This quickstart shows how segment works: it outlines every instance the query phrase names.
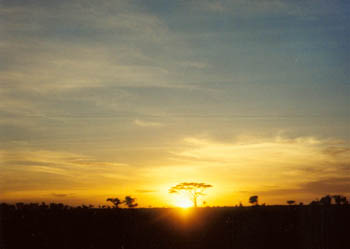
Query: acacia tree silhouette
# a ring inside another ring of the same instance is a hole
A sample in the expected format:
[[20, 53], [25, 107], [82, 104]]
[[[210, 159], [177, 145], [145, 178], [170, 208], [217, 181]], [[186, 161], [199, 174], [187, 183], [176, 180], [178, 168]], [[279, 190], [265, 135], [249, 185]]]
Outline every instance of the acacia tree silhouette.
[[214, 187], [212, 185], [204, 183], [187, 182], [183, 182], [174, 186], [169, 189], [169, 193], [173, 194], [174, 193], [184, 193], [189, 194], [193, 203], [193, 205], [196, 209], [197, 205], [197, 199], [204, 194], [205, 189], [212, 187]]
[[113, 203], [115, 208], [119, 208], [119, 205], [124, 204], [129, 208], [133, 208], [139, 205], [136, 202], [136, 198], [132, 198], [131, 196], [126, 196], [124, 200], [122, 201], [118, 198], [107, 198], [109, 199], [105, 200]]
[[287, 203], [288, 205], [292, 205], [296, 203], [295, 202], [294, 200], [288, 200]]
[[119, 205], [122, 204], [122, 203], [119, 198], [109, 198], [105, 201], [108, 201], [113, 203], [115, 208], [119, 208]]
[[136, 203], [136, 198], [132, 198], [131, 196], [126, 196], [124, 202], [122, 203], [125, 203], [128, 207], [129, 208], [133, 208], [139, 205]]
[[327, 206], [331, 205], [331, 203], [332, 197], [329, 195], [327, 195], [325, 196], [320, 199], [320, 203], [323, 205]]
[[343, 205], [341, 204], [345, 205], [348, 204], [347, 198], [345, 196], [339, 195], [333, 195], [332, 197], [334, 200], [336, 205]]
[[257, 206], [258, 204], [258, 197], [256, 194], [255, 196], [251, 196], [249, 199], [249, 203], [254, 204]]

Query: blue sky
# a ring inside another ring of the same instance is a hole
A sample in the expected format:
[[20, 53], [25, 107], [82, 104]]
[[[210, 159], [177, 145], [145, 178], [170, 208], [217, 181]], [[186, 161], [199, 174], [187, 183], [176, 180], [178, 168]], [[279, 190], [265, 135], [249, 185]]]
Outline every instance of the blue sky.
[[[73, 203], [88, 201], [100, 202], [105, 194], [134, 193], [144, 204], [171, 205], [163, 189], [184, 179], [206, 181], [217, 185], [216, 190], [221, 199], [211, 202], [222, 205], [247, 200], [246, 195], [262, 192], [268, 202], [281, 202], [288, 197], [308, 200], [327, 193], [321, 186], [318, 191], [307, 188], [318, 183], [329, 185], [329, 192], [336, 192], [339, 181], [348, 188], [341, 192], [349, 195], [350, 178], [343, 177], [349, 175], [350, 107], [349, 59], [350, 49], [350, 4], [346, 1], [317, 1], [313, 0], [285, 1], [280, 0], [248, 1], [90, 1], [0, 1], [0, 148], [2, 156], [0, 179], [5, 200], [62, 198]], [[269, 172], [276, 177], [258, 177], [257, 170]], [[218, 149], [237, 154], [237, 158], [218, 153]], [[269, 167], [263, 155], [275, 158]], [[302, 197], [294, 196], [296, 191], [304, 192]], [[246, 145], [250, 153], [246, 154], [241, 145]], [[161, 177], [163, 172], [170, 172], [168, 177]], [[295, 163], [285, 168], [286, 161]], [[87, 181], [93, 182], [94, 193]], [[217, 172], [216, 178], [211, 176], [210, 172]]]

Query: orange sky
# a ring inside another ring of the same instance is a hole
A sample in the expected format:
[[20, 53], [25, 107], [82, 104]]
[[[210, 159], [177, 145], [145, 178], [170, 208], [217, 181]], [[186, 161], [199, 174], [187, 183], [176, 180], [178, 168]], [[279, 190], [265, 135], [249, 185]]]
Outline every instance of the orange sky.
[[212, 141], [205, 139], [185, 138], [181, 146], [170, 148], [167, 156], [163, 158], [154, 158], [143, 165], [137, 167], [130, 163], [114, 161], [100, 161], [91, 155], [48, 151], [47, 150], [6, 152], [2, 153], [3, 162], [12, 167], [16, 166], [17, 172], [8, 170], [8, 177], [15, 181], [7, 183], [9, 187], [1, 197], [6, 200], [42, 200], [61, 201], [75, 205], [84, 203], [105, 204], [105, 198], [115, 196], [122, 198], [126, 195], [131, 195], [137, 198], [141, 206], [167, 206], [176, 204], [177, 197], [169, 194], [168, 189], [178, 183], [186, 181], [205, 182], [214, 185], [199, 202], [206, 201], [208, 205], [235, 205], [241, 202], [246, 204], [250, 195], [258, 194], [261, 202], [266, 202], [270, 204], [283, 203], [287, 199], [293, 199], [299, 201], [307, 201], [324, 194], [336, 192], [342, 182], [326, 185], [321, 179], [341, 178], [337, 169], [341, 165], [346, 165], [350, 158], [344, 146], [340, 141], [327, 140], [318, 140], [312, 137], [292, 139], [277, 137], [272, 140], [243, 137], [232, 143], [225, 143]]

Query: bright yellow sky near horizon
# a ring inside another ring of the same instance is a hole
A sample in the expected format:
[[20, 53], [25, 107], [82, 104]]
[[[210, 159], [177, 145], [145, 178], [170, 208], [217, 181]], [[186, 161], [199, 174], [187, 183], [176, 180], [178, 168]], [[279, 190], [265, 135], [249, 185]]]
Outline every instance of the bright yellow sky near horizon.
[[[273, 140], [257, 139], [242, 137], [239, 141], [232, 143], [221, 143], [202, 139], [188, 138], [183, 141], [184, 150], [176, 148], [162, 161], [140, 167], [136, 169], [131, 165], [114, 161], [99, 161], [91, 156], [45, 151], [25, 151], [2, 154], [3, 161], [11, 165], [27, 162], [20, 170], [15, 179], [19, 182], [25, 178], [37, 180], [37, 182], [23, 182], [29, 189], [12, 190], [7, 195], [3, 193], [2, 198], [9, 201], [61, 201], [68, 204], [77, 205], [83, 204], [106, 205], [106, 197], [117, 197], [122, 198], [127, 195], [135, 196], [140, 206], [175, 206], [179, 204], [179, 197], [168, 193], [169, 188], [181, 182], [204, 182], [214, 185], [208, 189], [205, 196], [199, 198], [199, 206], [204, 201], [210, 206], [248, 204], [249, 196], [257, 194], [260, 198], [260, 203], [277, 204], [283, 204], [288, 198], [301, 202], [308, 201], [327, 193], [319, 181], [320, 176], [304, 165], [313, 165], [323, 172], [322, 177], [336, 177], [338, 173], [331, 165], [346, 164], [350, 159], [348, 153], [343, 153], [339, 141], [322, 141], [311, 137], [307, 138], [289, 139], [278, 137]], [[315, 183], [316, 187], [305, 185], [305, 182]], [[49, 186], [44, 190], [41, 185]]]

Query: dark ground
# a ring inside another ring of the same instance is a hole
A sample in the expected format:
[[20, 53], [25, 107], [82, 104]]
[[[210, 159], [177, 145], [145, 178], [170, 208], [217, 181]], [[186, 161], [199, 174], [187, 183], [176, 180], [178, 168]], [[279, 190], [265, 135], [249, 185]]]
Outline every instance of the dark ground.
[[0, 232], [0, 249], [44, 249], [91, 249], [117, 248], [121, 249], [176, 248], [181, 249], [198, 248], [223, 249], [227, 248], [244, 249], [345, 249], [350, 248], [350, 205], [338, 206], [280, 206], [201, 208], [189, 210], [187, 214], [178, 209], [106, 209], [84, 208], [70, 208], [59, 205], [41, 207], [34, 205], [27, 205], [18, 207], [2, 204], [0, 216], [1, 220]]

